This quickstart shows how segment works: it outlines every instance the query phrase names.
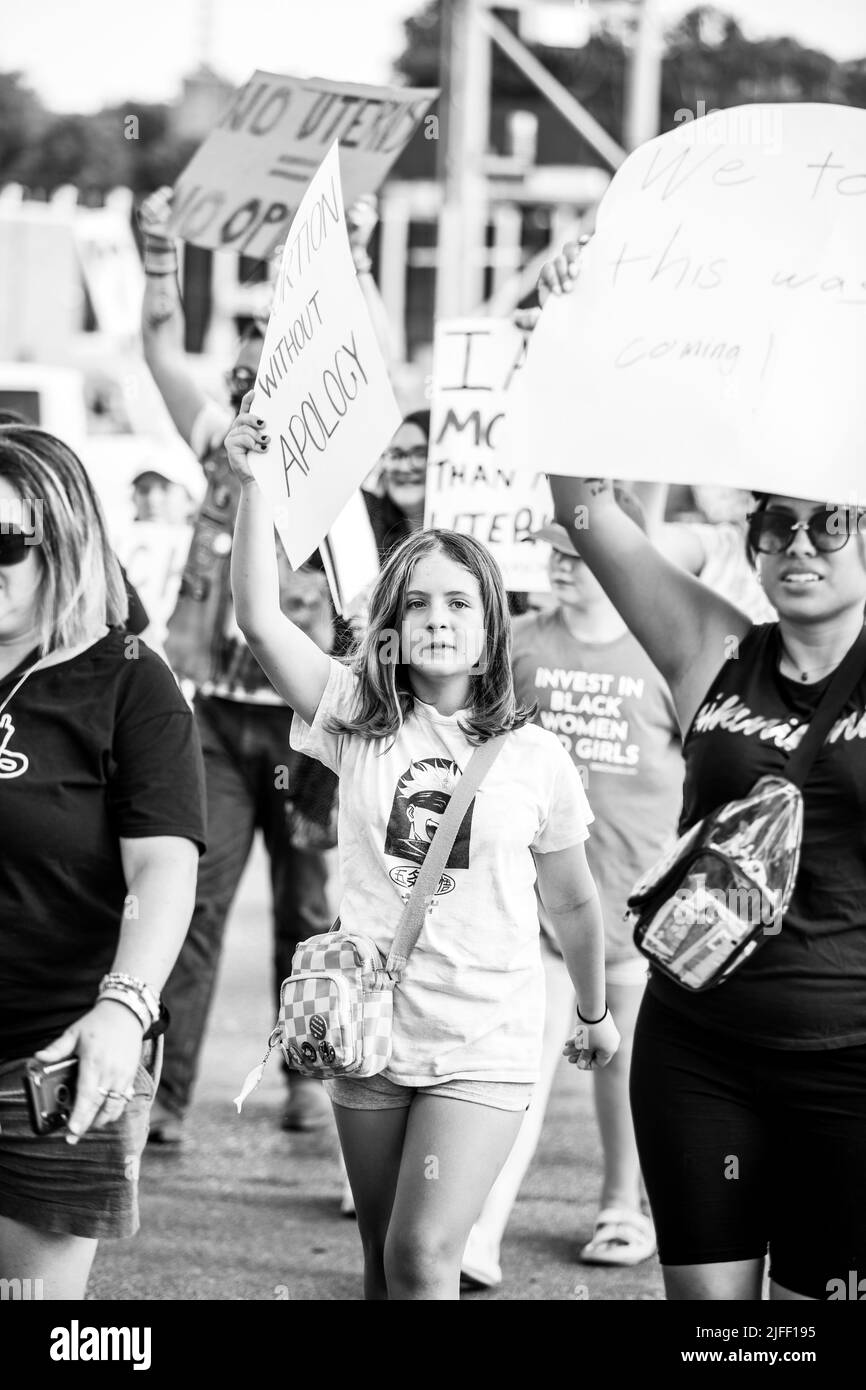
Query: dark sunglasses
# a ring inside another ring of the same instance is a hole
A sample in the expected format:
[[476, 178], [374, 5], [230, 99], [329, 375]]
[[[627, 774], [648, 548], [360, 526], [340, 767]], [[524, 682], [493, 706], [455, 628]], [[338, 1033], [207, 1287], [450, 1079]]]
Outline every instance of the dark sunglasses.
[[815, 550], [826, 554], [841, 550], [852, 536], [861, 532], [860, 519], [864, 512], [863, 508], [836, 507], [826, 506], [816, 510], [806, 521], [801, 521], [794, 512], [786, 508], [762, 509], [748, 514], [748, 537], [753, 550], [763, 554], [782, 554], [792, 545], [797, 530], [805, 530]]
[[26, 558], [33, 544], [33, 533], [25, 531], [18, 527], [0, 528], [0, 566], [10, 566], [22, 563]]

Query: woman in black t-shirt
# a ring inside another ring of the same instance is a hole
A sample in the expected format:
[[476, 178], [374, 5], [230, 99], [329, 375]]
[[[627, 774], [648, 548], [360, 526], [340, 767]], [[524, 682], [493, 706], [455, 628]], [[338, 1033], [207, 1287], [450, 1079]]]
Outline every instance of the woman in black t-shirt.
[[[866, 672], [826, 739], [803, 788], [804, 832], [797, 884], [783, 925], [719, 988], [697, 996], [652, 973], [635, 1037], [631, 1095], [642, 1168], [654, 1216], [669, 1299], [759, 1299], [766, 1251], [770, 1254], [771, 1297], [785, 1299], [845, 1298], [849, 1271], [866, 1268], [866, 1102]], [[762, 774], [781, 773], [837, 666], [862, 633], [866, 603], [866, 511], [774, 495], [760, 497], [748, 534], [762, 584], [780, 616], [778, 623], [756, 625], [730, 604], [666, 561], [615, 504], [611, 484], [603, 480], [551, 478], [557, 520], [569, 528], [582, 505], [581, 553], [670, 685], [684, 737], [686, 776], [682, 831], [725, 801], [746, 795]]]
[[[98, 1237], [133, 1234], [138, 1225], [137, 1178], [157, 1066], [159, 1024], [159, 993], [189, 924], [203, 834], [201, 759], [191, 715], [166, 665], [123, 628], [128, 600], [96, 495], [80, 462], [60, 441], [34, 427], [0, 426], [0, 1003], [0, 1278], [40, 1277], [44, 1298], [83, 1297]], [[31, 1127], [24, 1090], [25, 1063], [34, 1056], [46, 1066], [76, 1057], [74, 1103], [66, 1125], [40, 1136]]]

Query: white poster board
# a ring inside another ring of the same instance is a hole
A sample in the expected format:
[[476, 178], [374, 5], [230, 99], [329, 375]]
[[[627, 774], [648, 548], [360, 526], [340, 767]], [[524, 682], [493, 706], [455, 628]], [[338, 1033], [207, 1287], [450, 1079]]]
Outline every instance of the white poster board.
[[320, 548], [336, 611], [342, 616], [351, 610], [361, 594], [366, 592], [379, 574], [379, 561], [375, 538], [361, 491], [355, 491], [333, 524]]
[[[837, 106], [797, 104], [735, 108], [692, 121], [638, 148], [618, 171], [599, 208], [596, 233], [584, 252], [578, 282], [570, 294], [552, 298], [541, 316], [512, 402], [503, 449], [513, 465], [531, 470], [540, 458], [550, 473], [613, 476], [627, 479], [718, 483], [844, 503], [866, 500], [866, 111]], [[528, 458], [521, 440], [532, 440]]]
[[345, 203], [349, 208], [360, 195], [376, 191], [438, 93], [438, 89], [376, 87], [316, 79], [306, 80], [257, 70], [236, 94], [220, 121], [176, 181], [172, 206], [171, 233], [198, 246], [264, 258], [282, 242], [306, 188], [334, 139], [340, 141], [340, 166]]
[[526, 359], [526, 335], [507, 320], [463, 319], [437, 322], [435, 329], [430, 442], [425, 507], [425, 527], [443, 527], [472, 535], [488, 547], [501, 566], [507, 589], [519, 591], [549, 591], [546, 561], [548, 546], [530, 541], [529, 534], [550, 521], [554, 510], [545, 474], [523, 472], [499, 460], [497, 448], [508, 391]]
[[306, 192], [288, 234], [276, 282], [273, 305], [258, 370], [251, 414], [265, 420], [270, 441], [267, 451], [252, 458], [254, 474], [273, 511], [275, 524], [293, 569], [299, 567], [318, 545], [369, 472], [402, 419], [356, 275], [348, 240], [335, 141]]
[[83, 274], [98, 327], [102, 331], [120, 340], [129, 339], [138, 343], [141, 330], [141, 303], [144, 290], [144, 273], [128, 219], [120, 213], [107, 209], [76, 208], [72, 225]]

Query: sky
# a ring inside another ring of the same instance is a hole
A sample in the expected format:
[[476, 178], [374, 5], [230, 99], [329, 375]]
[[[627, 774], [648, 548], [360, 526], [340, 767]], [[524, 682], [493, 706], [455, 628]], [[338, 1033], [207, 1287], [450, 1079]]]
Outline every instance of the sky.
[[[0, 70], [20, 70], [48, 108], [63, 112], [85, 112], [126, 100], [171, 101], [179, 92], [181, 79], [205, 57], [230, 80], [241, 84], [256, 67], [291, 74], [376, 83], [389, 81], [392, 61], [402, 46], [402, 20], [421, 8], [422, 0], [154, 0], [138, 5], [113, 0], [0, 0]], [[841, 59], [866, 57], [866, 0], [716, 0], [718, 7], [735, 15], [750, 38], [786, 34]], [[696, 0], [655, 0], [663, 21], [674, 23]], [[205, 47], [203, 14], [211, 15], [209, 43]]]

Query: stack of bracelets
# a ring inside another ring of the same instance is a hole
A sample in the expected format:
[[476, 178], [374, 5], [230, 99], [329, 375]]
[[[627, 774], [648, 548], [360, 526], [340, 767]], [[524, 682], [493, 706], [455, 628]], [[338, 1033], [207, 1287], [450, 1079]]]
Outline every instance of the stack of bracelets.
[[122, 1004], [135, 1014], [141, 1023], [145, 1035], [157, 1023], [161, 1016], [162, 1009], [160, 997], [147, 983], [131, 975], [120, 972], [110, 972], [102, 977], [98, 990], [98, 1000], [108, 999]]
[[176, 246], [172, 240], [150, 234], [145, 234], [144, 241], [144, 263], [145, 273], [150, 276], [176, 275], [178, 270], [178, 262]]

